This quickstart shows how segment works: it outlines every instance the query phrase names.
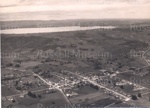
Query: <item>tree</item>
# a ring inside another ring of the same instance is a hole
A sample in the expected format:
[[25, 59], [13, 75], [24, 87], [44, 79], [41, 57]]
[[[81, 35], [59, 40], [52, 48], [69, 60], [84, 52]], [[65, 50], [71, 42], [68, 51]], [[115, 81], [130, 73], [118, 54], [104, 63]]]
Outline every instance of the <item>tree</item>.
[[86, 98], [85, 101], [88, 101], [89, 99], [90, 98]]
[[124, 89], [124, 86], [122, 85], [119, 87], [122, 89]]
[[21, 66], [18, 64], [16, 64], [15, 67], [17, 67], [17, 68]]
[[39, 94], [38, 97], [39, 98], [43, 97]]
[[137, 100], [137, 96], [135, 95], [131, 95], [132, 100]]
[[22, 88], [18, 86], [15, 88], [18, 90], [22, 90]]
[[13, 98], [12, 102], [15, 103], [16, 102]]
[[28, 95], [29, 96], [33, 98], [36, 98], [37, 96], [31, 92], [29, 90]]
[[52, 104], [55, 104], [55, 102], [52, 102]]
[[138, 97], [142, 97], [141, 93], [138, 93]]
[[10, 67], [14, 65], [11, 63], [9, 63], [5, 66]]
[[99, 87], [95, 85], [91, 84], [90, 86], [95, 89], [98, 90], [99, 90]]

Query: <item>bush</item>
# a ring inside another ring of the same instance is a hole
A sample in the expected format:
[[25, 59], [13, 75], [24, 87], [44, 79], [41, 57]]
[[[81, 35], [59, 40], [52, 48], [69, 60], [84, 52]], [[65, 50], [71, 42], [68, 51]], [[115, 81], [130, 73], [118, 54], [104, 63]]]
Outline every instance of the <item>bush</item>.
[[42, 98], [42, 96], [40, 95], [38, 95], [38, 98]]
[[142, 97], [141, 93], [138, 93], [138, 97]]
[[13, 100], [11, 101], [14, 103], [17, 101]]
[[124, 89], [124, 86], [122, 85], [119, 87], [122, 89]]
[[133, 95], [131, 96], [132, 100], [137, 100], [137, 96], [135, 95]]
[[9, 63], [5, 66], [10, 67], [14, 65], [11, 63]]
[[95, 85], [91, 84], [90, 87], [95, 88], [93, 89], [99, 90], [99, 87]]
[[28, 97], [29, 96], [33, 98], [36, 98], [37, 97], [36, 94], [34, 94], [29, 91], [28, 93]]
[[55, 102], [52, 102], [52, 104], [55, 104]]
[[17, 68], [21, 66], [18, 64], [16, 64], [15, 67], [17, 67]]

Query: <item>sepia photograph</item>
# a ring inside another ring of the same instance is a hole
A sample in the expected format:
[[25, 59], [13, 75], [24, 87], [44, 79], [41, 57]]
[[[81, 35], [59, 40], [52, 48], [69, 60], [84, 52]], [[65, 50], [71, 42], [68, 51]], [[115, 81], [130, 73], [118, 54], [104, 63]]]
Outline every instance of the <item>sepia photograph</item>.
[[1, 108], [124, 108], [149, 108], [150, 106], [150, 0], [0, 0], [0, 51], [1, 59], [0, 63], [1, 85], [0, 95], [1, 99]]

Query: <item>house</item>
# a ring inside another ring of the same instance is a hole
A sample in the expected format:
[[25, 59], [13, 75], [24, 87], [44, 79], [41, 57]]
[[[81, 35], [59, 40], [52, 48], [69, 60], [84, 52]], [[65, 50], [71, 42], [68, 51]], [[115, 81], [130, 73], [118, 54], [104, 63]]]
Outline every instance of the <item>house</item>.
[[74, 92], [73, 91], [70, 95], [69, 93], [65, 95], [68, 97], [77, 96], [78, 94]]

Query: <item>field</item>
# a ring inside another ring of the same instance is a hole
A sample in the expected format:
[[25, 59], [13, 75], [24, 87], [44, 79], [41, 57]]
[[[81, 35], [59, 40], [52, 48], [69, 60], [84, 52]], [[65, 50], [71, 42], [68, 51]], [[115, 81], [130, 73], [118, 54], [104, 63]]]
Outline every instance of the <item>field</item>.
[[89, 86], [85, 86], [80, 88], [77, 90], [77, 93], [80, 95], [84, 95], [92, 93], [99, 91]]
[[[102, 31], [93, 30], [89, 31], [79, 31], [75, 32], [59, 33], [54, 33], [38, 34], [39, 36], [34, 37], [35, 34], [29, 34], [29, 36], [25, 36], [21, 35], [20, 36], [14, 35], [16, 36], [10, 35], [2, 35], [2, 51], [5, 52], [15, 52], [18, 50], [22, 51], [27, 50], [32, 48], [32, 52], [29, 55], [33, 52], [35, 53], [39, 51], [39, 50], [43, 50], [44, 52], [48, 50], [52, 50], [57, 51], [58, 48], [62, 51], [70, 50], [71, 51], [78, 49], [83, 53], [91, 52], [92, 49], [94, 49], [94, 53], [106, 53], [106, 52], [112, 56], [106, 55], [106, 57], [102, 57], [96, 56], [96, 58], [102, 58], [101, 62], [101, 66], [98, 68], [108, 68], [112, 66], [109, 65], [111, 64], [106, 64], [107, 60], [111, 60], [109, 61], [114, 63], [112, 67], [117, 67], [115, 66], [118, 62], [122, 66], [130, 66], [131, 64], [137, 66], [145, 66], [145, 61], [144, 63], [141, 59], [137, 61], [137, 58], [130, 58], [130, 54], [129, 56], [131, 50], [140, 51], [146, 50], [148, 46], [148, 44], [141, 40], [137, 38], [133, 39], [129, 37], [128, 36], [127, 32], [123, 32], [120, 30], [108, 31], [110, 32]], [[83, 70], [87, 68], [90, 64], [89, 70], [91, 67], [91, 70], [95, 68], [97, 68], [95, 63], [89, 62], [87, 63], [86, 61], [84, 62], [86, 66], [77, 67], [73, 66], [76, 64], [68, 64], [64, 65], [64, 67], [74, 69], [79, 68]], [[88, 57], [84, 58], [83, 56], [81, 56], [77, 58], [69, 57], [70, 58], [62, 57], [61, 59], [65, 59], [69, 61], [73, 61], [74, 63], [79, 60], [84, 60]], [[52, 59], [59, 59], [61, 58], [57, 56], [58, 57], [49, 57]], [[77, 46], [76, 47], [72, 47], [71, 44], [76, 44]], [[112, 34], [114, 34], [117, 33], [115, 37], [112, 37]], [[142, 32], [147, 36], [148, 32]], [[132, 34], [133, 31], [128, 31]], [[87, 51], [82, 50], [87, 48]], [[125, 58], [125, 56], [128, 56], [128, 59]], [[6, 49], [4, 48], [8, 46], [10, 46]], [[63, 44], [57, 44], [61, 42]], [[121, 36], [124, 35], [123, 37], [118, 37]], [[73, 41], [71, 40], [74, 39]], [[137, 62], [140, 61], [142, 62]]]
[[150, 75], [144, 76], [144, 77], [132, 74], [133, 73], [123, 73], [117, 76], [121, 77], [120, 78], [124, 79], [137, 84], [144, 86], [148, 88], [150, 88]]
[[34, 67], [41, 64], [40, 62], [36, 61], [30, 61], [28, 62], [24, 62], [21, 64], [21, 68], [24, 69], [26, 69], [30, 67]]
[[[13, 105], [13, 107], [30, 108], [34, 108], [39, 106], [46, 107], [56, 107], [65, 106], [65, 105], [67, 106], [68, 104], [65, 100], [65, 99], [62, 94], [58, 91], [57, 92], [44, 95], [44, 93], [41, 98], [32, 98], [26, 95], [25, 98], [16, 97], [15, 99], [16, 101]], [[39, 94], [38, 92], [37, 94]]]
[[1, 74], [5, 75], [10, 74], [15, 72], [10, 70], [4, 69], [0, 70], [2, 71]]
[[[28, 91], [38, 90], [48, 88], [48, 86], [44, 86], [38, 85], [37, 79], [39, 80], [36, 75], [29, 75], [29, 77], [17, 77], [23, 74], [33, 74], [29, 71], [32, 71], [40, 76], [45, 80], [49, 80], [55, 82], [54, 85], [63, 83], [63, 77], [79, 82], [79, 85], [77, 84], [70, 90], [78, 94], [77, 96], [69, 97], [71, 103], [76, 105], [79, 104], [82, 106], [96, 106], [103, 107], [111, 105], [114, 106], [131, 106], [135, 103], [140, 106], [142, 101], [145, 105], [149, 105], [148, 97], [146, 96], [142, 97], [135, 101], [131, 101], [131, 103], [123, 103], [121, 99], [119, 101], [112, 94], [106, 93], [108, 91], [100, 91], [89, 86], [83, 85], [87, 82], [81, 81], [84, 79], [74, 75], [65, 73], [64, 70], [67, 70], [73, 72], [77, 72], [82, 75], [89, 77], [95, 78], [96, 74], [99, 76], [108, 76], [110, 81], [112, 76], [118, 72], [130, 71], [130, 68], [141, 68], [148, 65], [147, 64], [141, 55], [137, 57], [134, 57], [137, 52], [141, 52], [146, 51], [149, 47], [150, 39], [149, 20], [72, 20], [66, 21], [24, 21], [12, 22], [14, 21], [6, 22], [0, 22], [2, 25], [2, 29], [6, 29], [5, 25], [10, 26], [15, 26], [20, 28], [47, 27], [54, 27], [69, 26], [75, 26], [79, 24], [82, 26], [102, 26], [106, 25], [117, 26], [117, 28], [110, 30], [102, 30], [98, 29], [92, 30], [78, 31], [62, 32], [54, 33], [14, 34], [1, 34], [2, 46], [2, 54], [16, 54], [17, 57], [13, 56], [7, 57], [2, 57], [2, 78], [11, 79], [9, 75], [16, 75], [14, 80], [12, 82], [17, 84]], [[57, 91], [52, 93], [42, 94], [41, 97], [33, 98], [27, 95], [21, 98], [22, 97], [15, 96], [15, 102], [7, 105], [4, 101], [4, 106], [12, 105], [17, 107], [30, 108], [34, 108], [38, 105], [44, 105], [44, 107], [51, 107], [69, 105], [61, 92]], [[150, 76], [149, 69], [145, 70], [144, 71], [145, 67], [140, 73], [149, 72], [144, 76], [137, 75], [137, 71], [122, 73], [117, 75], [117, 77], [133, 82], [146, 87], [150, 89]], [[12, 95], [15, 94], [12, 90], [9, 90], [7, 86], [2, 86], [2, 96]], [[127, 86], [124, 86], [124, 90], [118, 89], [122, 92], [124, 91], [128, 93], [134, 94], [133, 90], [133, 86]], [[13, 71], [9, 71], [13, 68], [18, 70], [27, 69], [27, 72]], [[115, 83], [112, 84], [115, 84], [110, 87], [112, 90], [116, 90]], [[54, 77], [53, 73], [60, 75], [61, 78]], [[137, 24], [136, 28], [131, 26], [132, 22], [133, 23]], [[105, 70], [112, 73], [103, 72], [101, 70]], [[148, 25], [144, 29], [142, 25]], [[30, 85], [30, 81], [36, 85], [32, 84]], [[105, 86], [109, 88], [109, 85], [103, 85]], [[132, 50], [136, 53], [131, 53]], [[37, 92], [38, 95], [42, 92]], [[5, 81], [5, 85], [8, 83]], [[22, 82], [26, 84], [22, 84]]]
[[16, 92], [10, 89], [6, 86], [2, 86], [1, 90], [2, 88], [2, 96], [5, 96], [3, 97], [8, 96], [18, 94]]
[[93, 107], [91, 106], [100, 107], [105, 107], [117, 102], [117, 100], [108, 98], [105, 98], [101, 99], [97, 101], [93, 102], [88, 102], [90, 101], [85, 102], [85, 105], [84, 103], [82, 104], [81, 105], [81, 106], [88, 107]]
[[98, 92], [87, 94], [79, 96], [72, 98], [70, 98], [70, 101], [74, 104], [83, 104], [88, 102], [89, 103], [96, 102], [94, 101], [100, 100], [105, 98], [109, 98], [109, 96], [102, 93], [103, 92], [98, 91]]

